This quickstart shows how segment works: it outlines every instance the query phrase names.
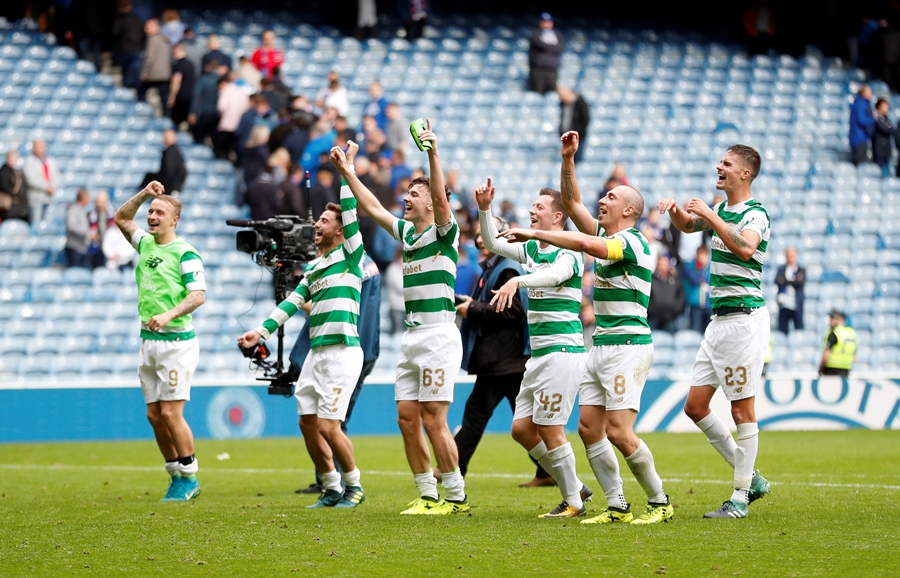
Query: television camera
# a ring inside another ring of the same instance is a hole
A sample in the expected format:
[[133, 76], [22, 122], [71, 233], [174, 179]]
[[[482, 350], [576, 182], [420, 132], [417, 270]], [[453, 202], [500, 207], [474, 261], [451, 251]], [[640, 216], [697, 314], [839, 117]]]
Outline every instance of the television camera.
[[[252, 255], [257, 264], [272, 271], [274, 276], [274, 295], [276, 303], [283, 301], [302, 279], [306, 264], [318, 257], [315, 242], [315, 228], [311, 207], [306, 219], [293, 215], [278, 215], [266, 220], [226, 220], [226, 225], [247, 228], [236, 233], [236, 249]], [[284, 330], [283, 326], [277, 330], [277, 357], [272, 361], [270, 352], [263, 342], [252, 348], [241, 348], [242, 352], [258, 370], [263, 369], [263, 377], [256, 380], [269, 382], [268, 391], [269, 395], [282, 395], [288, 397], [293, 396], [293, 384], [297, 376], [283, 360], [283, 348]], [[307, 190], [309, 192], [309, 176], [307, 172]]]

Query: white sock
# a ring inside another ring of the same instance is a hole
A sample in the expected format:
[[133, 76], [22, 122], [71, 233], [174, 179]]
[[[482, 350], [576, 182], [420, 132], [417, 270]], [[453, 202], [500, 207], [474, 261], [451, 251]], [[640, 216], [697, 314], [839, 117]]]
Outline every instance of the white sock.
[[426, 497], [435, 501], [438, 500], [437, 481], [433, 474], [432, 470], [428, 470], [427, 472], [414, 475], [415, 483], [421, 497]]
[[550, 458], [552, 470], [557, 481], [562, 495], [565, 501], [571, 506], [577, 508], [583, 508], [584, 504], [580, 496], [580, 492], [582, 485], [577, 476], [576, 469], [576, 462], [571, 443], [567, 443], [563, 445], [548, 451], [547, 456]]
[[167, 461], [165, 465], [166, 472], [172, 477], [180, 475], [180, 463], [176, 460], [171, 461]]
[[706, 434], [708, 440], [733, 469], [735, 466], [735, 452], [737, 445], [730, 431], [723, 421], [718, 418], [713, 412], [695, 423], [701, 431]]
[[463, 477], [459, 468], [457, 468], [451, 472], [442, 473], [442, 482], [445, 492], [445, 499], [456, 502], [461, 502], [466, 499], [465, 488], [465, 482]]
[[534, 458], [545, 471], [548, 472], [559, 484], [559, 482], [552, 468], [552, 461], [548, 456], [548, 451], [545, 442], [542, 440], [528, 452], [530, 456]]
[[198, 460], [195, 458], [193, 458], [190, 464], [185, 465], [178, 462], [178, 473], [183, 477], [188, 477], [194, 475], [198, 472], [199, 466]]
[[321, 474], [322, 484], [325, 489], [340, 492], [342, 491], [341, 482], [341, 474], [334, 470]]
[[667, 500], [662, 481], [656, 470], [653, 456], [647, 445], [641, 440], [639, 447], [632, 455], [625, 457], [626, 462], [629, 468], [648, 497], [648, 502], [656, 504], [664, 504]]
[[345, 487], [354, 486], [359, 487], [361, 474], [360, 470], [357, 468], [352, 471], [343, 473], [343, 478]]
[[626, 510], [628, 505], [623, 492], [623, 483], [618, 462], [612, 445], [608, 438], [604, 438], [586, 448], [586, 455], [593, 471], [607, 498], [608, 506]]
[[737, 425], [737, 444], [734, 477], [734, 486], [735, 490], [732, 499], [740, 500], [749, 504], [749, 489], [751, 484], [755, 461], [758, 451], [758, 423], [745, 423]]

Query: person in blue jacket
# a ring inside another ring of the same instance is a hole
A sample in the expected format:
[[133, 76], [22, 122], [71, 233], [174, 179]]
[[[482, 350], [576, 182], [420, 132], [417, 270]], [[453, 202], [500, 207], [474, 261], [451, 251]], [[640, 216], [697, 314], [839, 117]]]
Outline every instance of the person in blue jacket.
[[871, 105], [872, 90], [868, 84], [864, 84], [857, 90], [857, 95], [850, 106], [849, 133], [849, 143], [851, 151], [851, 160], [855, 166], [868, 160], [869, 143], [874, 132], [875, 120]]

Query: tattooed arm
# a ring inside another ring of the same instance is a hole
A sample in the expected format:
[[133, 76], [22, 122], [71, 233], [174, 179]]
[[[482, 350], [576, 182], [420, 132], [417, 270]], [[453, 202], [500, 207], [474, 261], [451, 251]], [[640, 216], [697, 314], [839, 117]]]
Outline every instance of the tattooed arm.
[[164, 188], [162, 184], [157, 181], [153, 181], [145, 188], [123, 204], [116, 212], [114, 216], [115, 222], [118, 227], [130, 243], [133, 234], [139, 227], [133, 220], [140, 206], [148, 199], [164, 194]]
[[685, 208], [690, 217], [689, 222], [693, 228], [689, 232], [704, 230], [713, 230], [732, 253], [744, 261], [749, 261], [754, 255], [761, 240], [760, 234], [752, 230], [738, 230], [734, 225], [726, 223], [702, 200], [695, 198], [688, 202]]
[[584, 233], [591, 235], [597, 235], [597, 221], [592, 215], [590, 210], [583, 204], [575, 173], [575, 167], [574, 156], [578, 149], [579, 143], [579, 136], [577, 132], [571, 131], [562, 135], [561, 140], [562, 144], [561, 187], [561, 196], [564, 208], [578, 229]]
[[685, 233], [692, 233], [701, 231], [714, 230], [707, 218], [690, 212], [686, 209], [679, 209], [674, 199], [670, 198], [663, 198], [658, 202], [657, 207], [660, 213], [669, 213], [670, 219], [677, 229]]
[[153, 331], [157, 331], [175, 319], [191, 313], [205, 303], [205, 291], [201, 290], [195, 290], [189, 292], [187, 296], [177, 305], [168, 311], [164, 313], [153, 316], [147, 323], [148, 327]]

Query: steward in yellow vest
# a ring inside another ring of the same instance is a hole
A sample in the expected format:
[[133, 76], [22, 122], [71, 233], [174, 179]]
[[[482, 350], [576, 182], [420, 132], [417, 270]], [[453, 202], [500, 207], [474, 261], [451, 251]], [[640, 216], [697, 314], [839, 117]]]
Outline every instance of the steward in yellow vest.
[[848, 376], [856, 357], [857, 345], [857, 339], [855, 329], [845, 326], [846, 318], [845, 314], [834, 309], [830, 315], [830, 324], [831, 328], [825, 339], [824, 349], [819, 368], [819, 375], [825, 375]]

